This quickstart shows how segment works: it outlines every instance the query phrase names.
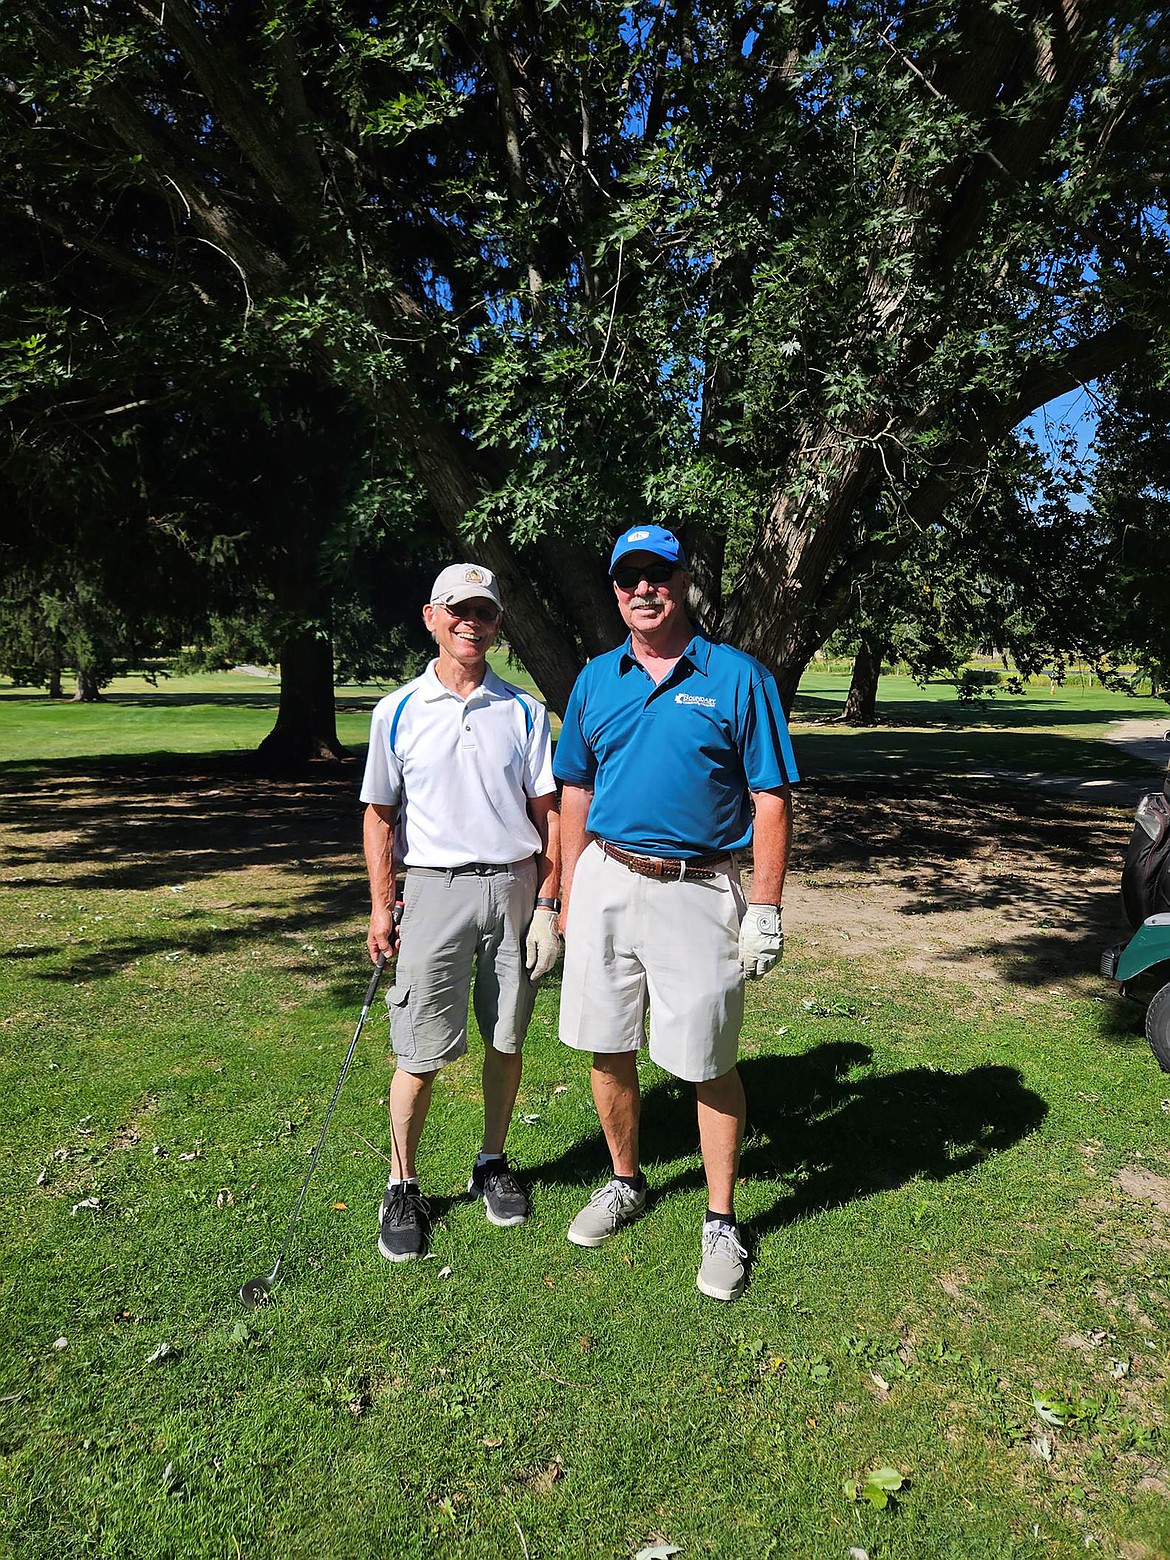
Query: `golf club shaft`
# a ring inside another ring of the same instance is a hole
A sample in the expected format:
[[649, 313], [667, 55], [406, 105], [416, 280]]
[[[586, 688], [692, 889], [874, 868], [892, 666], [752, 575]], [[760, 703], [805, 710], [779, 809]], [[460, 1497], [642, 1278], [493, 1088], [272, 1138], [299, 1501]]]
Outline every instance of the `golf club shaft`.
[[358, 1022], [323, 1121], [318, 1139], [310, 1157], [309, 1164], [302, 1182], [297, 1200], [287, 1226], [283, 1243], [271, 1276], [273, 1280], [279, 1271], [293, 1230], [298, 1220], [306, 1193], [328, 1130], [329, 1124], [354, 1055], [366, 1019], [386, 963], [386, 954], [380, 951], [377, 959]]

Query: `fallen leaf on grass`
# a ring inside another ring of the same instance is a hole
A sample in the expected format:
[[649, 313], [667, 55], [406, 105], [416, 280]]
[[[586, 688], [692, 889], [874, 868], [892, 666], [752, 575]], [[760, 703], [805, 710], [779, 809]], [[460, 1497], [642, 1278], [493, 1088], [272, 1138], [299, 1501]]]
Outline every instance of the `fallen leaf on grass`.
[[1045, 1462], [1051, 1462], [1053, 1454], [1053, 1444], [1051, 1438], [1046, 1435], [1039, 1435], [1029, 1443], [1029, 1449], [1033, 1456]]
[[496, 1449], [503, 1445], [503, 1438], [483, 1438], [482, 1445], [488, 1449]]
[[216, 1207], [220, 1209], [228, 1207], [234, 1206], [235, 1202], [234, 1196], [229, 1189], [224, 1188], [217, 1191], [216, 1202]]
[[340, 1201], [334, 1203], [332, 1206], [334, 1210], [341, 1211], [347, 1211], [347, 1203]]
[[682, 1552], [680, 1546], [665, 1544], [659, 1544], [646, 1547], [638, 1551], [635, 1560], [670, 1560], [674, 1556]]
[[90, 1197], [72, 1206], [71, 1216], [76, 1216], [79, 1211], [83, 1209], [97, 1211], [101, 1209], [101, 1203], [99, 1199], [95, 1197]]
[[1066, 1424], [1068, 1415], [1068, 1405], [1061, 1400], [1045, 1397], [1035, 1397], [1031, 1402], [1041, 1420], [1047, 1424], [1060, 1428]]
[[453, 1269], [449, 1266], [444, 1266], [439, 1272], [437, 1276], [441, 1279], [450, 1279], [453, 1275]]
[[524, 1114], [520, 1117], [522, 1122], [530, 1125], [538, 1123], [541, 1118], [539, 1114]]
[[62, 1336], [53, 1341], [52, 1348], [56, 1351], [63, 1351], [69, 1347], [69, 1343], [66, 1337]]
[[[553, 1094], [558, 1096], [568, 1092], [568, 1085], [558, 1085], [553, 1089]], [[1170, 1101], [1164, 1103], [1170, 1108]]]
[[176, 1361], [181, 1357], [181, 1351], [169, 1342], [165, 1341], [156, 1346], [144, 1363], [148, 1365], [166, 1363]]

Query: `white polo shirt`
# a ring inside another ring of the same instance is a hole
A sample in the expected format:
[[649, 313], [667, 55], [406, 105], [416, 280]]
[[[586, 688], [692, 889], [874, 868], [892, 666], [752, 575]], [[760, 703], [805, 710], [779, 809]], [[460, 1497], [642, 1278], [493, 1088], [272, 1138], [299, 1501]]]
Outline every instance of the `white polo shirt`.
[[488, 671], [479, 687], [465, 701], [438, 681], [433, 661], [421, 676], [382, 699], [373, 711], [369, 749], [360, 797], [363, 802], [399, 807], [395, 855], [405, 866], [454, 867], [476, 862], [505, 864], [537, 853], [541, 838], [527, 811], [526, 798], [548, 795], [556, 790], [551, 763], [551, 736], [546, 710], [537, 700]]

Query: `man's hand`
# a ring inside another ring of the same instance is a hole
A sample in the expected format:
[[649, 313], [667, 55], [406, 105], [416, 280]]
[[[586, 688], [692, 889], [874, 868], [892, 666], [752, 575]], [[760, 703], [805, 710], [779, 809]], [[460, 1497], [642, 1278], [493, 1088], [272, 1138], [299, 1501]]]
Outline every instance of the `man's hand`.
[[372, 962], [376, 964], [380, 952], [388, 959], [398, 952], [400, 941], [399, 923], [401, 919], [401, 904], [396, 904], [392, 913], [380, 907], [371, 913], [367, 941], [367, 946]]
[[555, 911], [539, 906], [534, 911], [526, 936], [525, 949], [526, 968], [531, 981], [536, 984], [555, 967], [561, 948], [561, 939], [558, 931]]
[[749, 904], [741, 924], [739, 944], [739, 962], [746, 978], [752, 979], [764, 976], [782, 956], [784, 941], [779, 907], [774, 905]]

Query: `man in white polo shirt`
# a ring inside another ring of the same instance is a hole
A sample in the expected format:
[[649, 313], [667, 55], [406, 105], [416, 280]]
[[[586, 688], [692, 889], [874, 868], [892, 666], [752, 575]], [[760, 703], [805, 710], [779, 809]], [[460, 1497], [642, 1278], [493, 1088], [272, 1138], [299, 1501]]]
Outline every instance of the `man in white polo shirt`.
[[[540, 702], [495, 675], [486, 662], [504, 613], [498, 584], [490, 569], [464, 562], [442, 570], [422, 614], [439, 652], [422, 675], [380, 701], [374, 711], [361, 798], [366, 804], [363, 833], [372, 904], [367, 943], [371, 958], [398, 953], [394, 984], [387, 996], [396, 1065], [389, 1096], [393, 1164], [380, 1217], [379, 1250], [391, 1262], [418, 1257], [425, 1251], [430, 1231], [428, 1209], [416, 1175], [416, 1154], [438, 1070], [466, 1052], [468, 1002], [475, 966], [474, 1008], [483, 1043], [484, 1136], [467, 1188], [495, 1225], [518, 1225], [528, 1217], [528, 1196], [506, 1159], [504, 1145], [521, 1077], [521, 1049], [534, 1005], [536, 985], [558, 958], [558, 817], [548, 718]], [[395, 926], [395, 872], [400, 864], [407, 871], [401, 922]]]

